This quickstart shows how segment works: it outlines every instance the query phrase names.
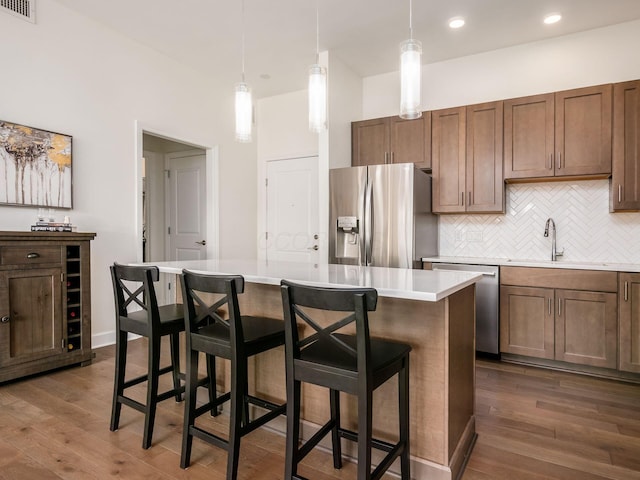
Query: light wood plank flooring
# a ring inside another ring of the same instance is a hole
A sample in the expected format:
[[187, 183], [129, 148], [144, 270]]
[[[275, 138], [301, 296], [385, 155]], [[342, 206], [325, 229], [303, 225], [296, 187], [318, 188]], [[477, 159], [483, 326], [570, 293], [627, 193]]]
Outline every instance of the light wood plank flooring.
[[[476, 405], [478, 439], [462, 480], [622, 479], [640, 479], [640, 386], [558, 372], [481, 360], [477, 364]], [[142, 414], [123, 406], [120, 430], [116, 433], [108, 431], [113, 375], [113, 347], [97, 349], [94, 364], [83, 368], [72, 368], [0, 385], [0, 480], [91, 479], [119, 478], [128, 479], [224, 479], [226, 456], [223, 451], [195, 439], [191, 467], [186, 471], [179, 468], [182, 412], [183, 405], [170, 400], [162, 402], [156, 420], [153, 447], [146, 451], [141, 448]], [[282, 478], [284, 441], [283, 437], [262, 428], [242, 440], [239, 479], [278, 480]], [[315, 449], [306, 459], [301, 474], [314, 480], [354, 479], [355, 465], [346, 462], [342, 471], [334, 471], [328, 454]], [[145, 339], [130, 343], [130, 374], [143, 373], [146, 365]], [[226, 432], [225, 416], [205, 420], [222, 434]], [[143, 388], [136, 394], [142, 398]]]

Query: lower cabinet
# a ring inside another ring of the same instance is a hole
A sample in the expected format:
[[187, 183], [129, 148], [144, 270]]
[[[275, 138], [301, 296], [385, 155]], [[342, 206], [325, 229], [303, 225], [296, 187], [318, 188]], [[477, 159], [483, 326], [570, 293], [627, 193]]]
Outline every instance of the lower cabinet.
[[[617, 368], [618, 352], [617, 272], [609, 272], [535, 268], [506, 267], [501, 270], [501, 331], [500, 348], [501, 352], [531, 357], [613, 369]], [[637, 295], [640, 301], [640, 288]]]
[[90, 240], [96, 236], [92, 233], [0, 232], [0, 382], [69, 365], [89, 363], [94, 356], [91, 347]]
[[618, 368], [622, 371], [640, 373], [640, 274], [636, 273], [620, 273], [619, 325], [619, 363]]

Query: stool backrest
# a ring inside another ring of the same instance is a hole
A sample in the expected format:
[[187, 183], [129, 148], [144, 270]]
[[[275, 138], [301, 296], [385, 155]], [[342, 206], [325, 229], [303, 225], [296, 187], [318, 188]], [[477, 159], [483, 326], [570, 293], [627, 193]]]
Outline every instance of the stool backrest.
[[110, 267], [112, 279], [116, 312], [116, 316], [118, 323], [120, 317], [128, 317], [130, 312], [141, 309], [146, 311], [149, 327], [159, 326], [160, 322], [157, 300], [153, 283], [159, 279], [159, 271], [157, 267], [153, 266], [131, 266], [115, 263]]
[[240, 345], [244, 343], [244, 337], [238, 300], [238, 294], [244, 293], [244, 278], [239, 275], [216, 275], [195, 273], [185, 269], [180, 277], [182, 290], [183, 302], [185, 310], [185, 328], [186, 334], [197, 333], [200, 328], [215, 323], [220, 324], [229, 330], [231, 343]]
[[[300, 352], [307, 346], [321, 339], [325, 341], [328, 346], [342, 350], [352, 357], [357, 359], [358, 371], [363, 372], [369, 369], [370, 347], [368, 312], [375, 311], [377, 302], [377, 291], [372, 288], [337, 288], [309, 286], [282, 280], [281, 285], [285, 324], [285, 341], [287, 356], [287, 367], [289, 368], [289, 356], [294, 361], [300, 358]], [[356, 327], [356, 350], [334, 335], [341, 329], [354, 322]], [[350, 314], [326, 326], [322, 326], [312, 316], [320, 319], [324, 312], [350, 312]], [[305, 324], [311, 327], [315, 332], [302, 339], [299, 335], [299, 326]]]

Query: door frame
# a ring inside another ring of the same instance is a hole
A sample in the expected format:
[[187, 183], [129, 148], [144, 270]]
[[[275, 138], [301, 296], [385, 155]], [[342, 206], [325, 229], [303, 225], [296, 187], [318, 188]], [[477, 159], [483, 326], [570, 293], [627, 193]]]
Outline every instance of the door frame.
[[145, 133], [206, 151], [206, 193], [207, 215], [207, 239], [206, 254], [207, 258], [217, 259], [219, 255], [219, 159], [218, 146], [209, 146], [207, 142], [185, 139], [179, 134], [172, 132], [162, 131], [136, 119], [135, 124], [135, 175], [136, 181], [134, 198], [136, 221], [135, 237], [136, 253], [136, 262], [142, 262], [143, 254], [142, 244], [143, 234], [143, 214], [142, 203], [143, 181], [142, 170], [143, 148], [143, 134]]

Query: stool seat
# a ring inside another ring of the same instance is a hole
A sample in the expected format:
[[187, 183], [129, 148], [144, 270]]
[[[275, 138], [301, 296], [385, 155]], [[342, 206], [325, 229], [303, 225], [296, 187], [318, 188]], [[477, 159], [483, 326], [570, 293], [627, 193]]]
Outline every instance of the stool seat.
[[[171, 304], [167, 305], [158, 306], [158, 311], [160, 328], [159, 332], [161, 336], [166, 335], [175, 331], [179, 332], [184, 331], [184, 309], [182, 304]], [[148, 328], [148, 316], [146, 311], [142, 310], [131, 312], [125, 317], [121, 317], [121, 328], [126, 329], [128, 332], [143, 336], [147, 336]]]
[[[282, 320], [278, 320], [264, 317], [245, 316], [241, 316], [244, 340], [244, 347], [248, 356], [254, 355], [270, 349], [284, 344], [284, 328]], [[198, 349], [206, 349], [208, 345], [217, 345], [221, 348], [231, 348], [231, 336], [229, 328], [219, 323], [205, 326], [192, 333], [192, 340]]]

